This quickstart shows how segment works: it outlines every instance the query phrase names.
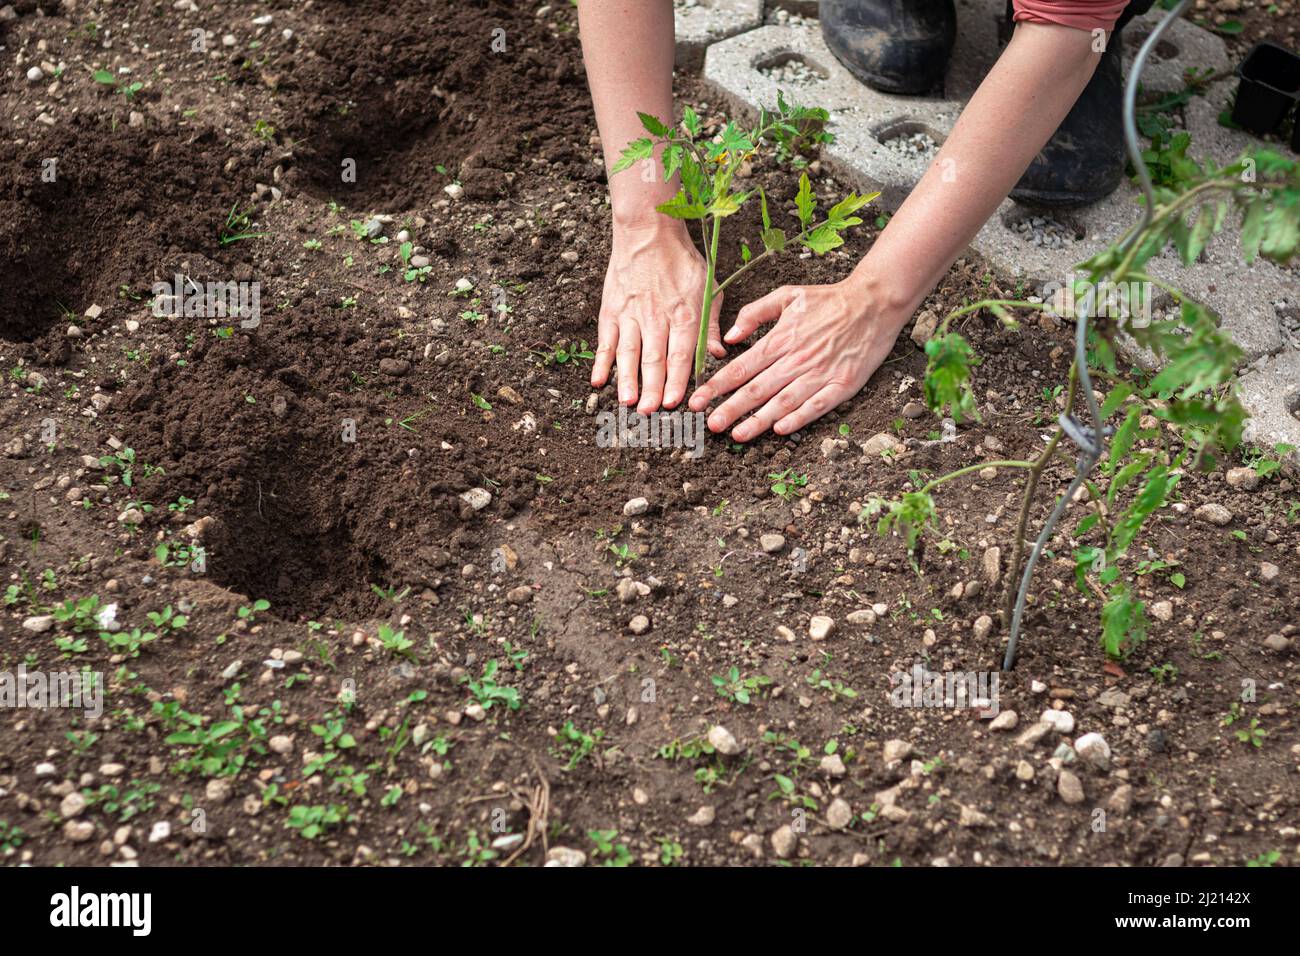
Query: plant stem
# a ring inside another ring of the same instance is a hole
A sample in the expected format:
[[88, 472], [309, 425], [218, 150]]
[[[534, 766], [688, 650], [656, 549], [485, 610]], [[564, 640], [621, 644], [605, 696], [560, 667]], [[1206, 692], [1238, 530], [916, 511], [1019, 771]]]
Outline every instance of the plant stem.
[[1051, 307], [1051, 303], [1034, 303], [1018, 300], [996, 299], [985, 299], [967, 305], [952, 311], [943, 320], [939, 330], [946, 334], [949, 326], [953, 320], [967, 314], [986, 308], [994, 306], [1044, 311]]
[[703, 297], [700, 325], [698, 332], [694, 366], [695, 385], [698, 389], [702, 383], [707, 351], [709, 322], [715, 293], [721, 289], [715, 289], [716, 267], [720, 229], [720, 217], [714, 216], [712, 223], [712, 233], [710, 245], [707, 254], [707, 267], [706, 286]]
[[[1024, 555], [1025, 533], [1031, 508], [1041, 474], [1051, 459], [1064, 433], [1059, 424], [1044, 450], [1031, 466], [1022, 499], [1017, 525], [1013, 555], [1007, 577], [1007, 594], [1002, 616], [1003, 628], [1010, 628], [1017, 593], [1022, 560]], [[1073, 407], [1078, 380], [1078, 366], [1072, 363], [1065, 405], [1067, 412]]]
[[921, 493], [927, 493], [937, 486], [969, 473], [991, 467], [996, 468], [1000, 467], [1030, 469], [1035, 468], [1036, 462], [1023, 460], [998, 460], [1000, 461], [979, 462], [962, 468], [930, 481], [921, 489]]
[[[774, 253], [772, 249], [765, 250], [740, 267], [718, 286], [717, 292], [723, 291], [734, 281], [747, 271]], [[825, 224], [830, 220], [824, 220], [821, 222], [813, 223], [799, 233], [786, 241], [785, 249], [788, 249]]]

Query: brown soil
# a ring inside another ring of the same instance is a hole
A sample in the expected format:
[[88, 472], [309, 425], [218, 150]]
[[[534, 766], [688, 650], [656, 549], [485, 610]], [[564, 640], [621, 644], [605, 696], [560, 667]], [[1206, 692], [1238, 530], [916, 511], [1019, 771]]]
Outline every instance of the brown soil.
[[[592, 339], [609, 242], [604, 183], [570, 6], [536, 17], [505, 3], [272, 3], [273, 25], [250, 26], [268, 5], [233, 1], [200, 16], [148, 5], [81, 5], [74, 20], [52, 4], [3, 25], [11, 76], [2, 100], [0, 353], [7, 376], [0, 475], [0, 564], [15, 595], [0, 617], [0, 671], [93, 669], [106, 675], [106, 710], [97, 721], [68, 708], [0, 712], [0, 854], [9, 863], [460, 863], [506, 832], [529, 836], [516, 861], [537, 865], [555, 845], [595, 851], [589, 830], [615, 830], [635, 861], [694, 864], [774, 862], [773, 831], [807, 820], [793, 860], [824, 864], [1239, 864], [1272, 850], [1296, 858], [1295, 653], [1265, 647], [1269, 634], [1293, 638], [1300, 551], [1295, 475], [1284, 471], [1246, 493], [1216, 475], [1187, 477], [1126, 571], [1153, 557], [1180, 562], [1182, 590], [1163, 573], [1134, 578], [1149, 604], [1171, 601], [1171, 613], [1123, 665], [1108, 664], [1098, 646], [1096, 597], [1077, 591], [1064, 535], [1038, 574], [1019, 666], [1001, 682], [1001, 704], [1029, 724], [1054, 702], [1075, 715], [1077, 731], [1022, 747], [966, 710], [891, 707], [891, 672], [995, 669], [1005, 634], [975, 639], [973, 621], [1002, 605], [981, 566], [987, 547], [1009, 548], [1020, 481], [1010, 473], [944, 486], [942, 527], [913, 570], [901, 543], [857, 522], [855, 504], [907, 490], [908, 474], [1035, 452], [1059, 408], [1042, 392], [1065, 378], [1071, 330], [1047, 325], [1010, 333], [983, 315], [963, 327], [985, 359], [978, 372], [983, 421], [937, 443], [938, 420], [902, 416], [918, 395], [925, 357], [906, 337], [861, 395], [801, 435], [740, 448], [714, 437], [703, 456], [597, 448], [584, 361], [547, 362], [557, 346]], [[197, 281], [261, 282], [262, 324], [251, 331], [217, 319], [153, 317], [150, 287], [180, 272]], [[63, 622], [36, 634], [21, 625], [54, 605], [95, 595], [130, 630], [159, 631], [145, 615], [172, 606], [190, 620], [129, 657]], [[738, 282], [724, 315], [776, 285], [842, 278], [877, 234], [871, 223], [824, 260], [785, 259]], [[1073, 765], [1086, 795], [1080, 804], [1059, 798], [1053, 748], [1087, 730], [1103, 733], [1115, 754], [1108, 772]], [[962, 260], [925, 305], [936, 311], [1016, 288]], [[743, 748], [736, 756], [662, 756], [660, 749], [725, 724]], [[523, 704], [464, 715], [487, 662]], [[395, 235], [405, 227], [432, 262], [425, 282], [404, 282]], [[207, 554], [204, 574], [158, 562], [157, 545], [183, 546], [197, 534]], [[131, 102], [91, 81], [91, 70], [125, 66], [145, 85]], [[730, 669], [771, 679], [745, 706], [717, 691]], [[339, 807], [340, 820], [312, 839], [288, 824], [308, 808]], [[856, 445], [881, 431], [902, 435], [900, 460], [865, 459]], [[97, 463], [113, 439], [135, 451], [133, 485]], [[68, 62], [58, 90], [26, 86], [25, 69], [43, 59]], [[759, 225], [753, 208], [729, 224], [728, 269]], [[221, 245], [219, 231], [236, 202], [260, 237]], [[761, 166], [754, 174], [773, 196], [792, 196], [796, 172]], [[772, 494], [770, 475], [790, 468], [810, 480], [791, 502]], [[716, 123], [711, 92], [684, 75], [677, 93]], [[1235, 516], [1225, 529], [1191, 520], [1201, 502], [1221, 501]], [[1037, 521], [1072, 474], [1065, 459], [1048, 471]], [[359, 242], [351, 225], [383, 213], [386, 243]], [[187, 734], [261, 714], [205, 748]], [[594, 738], [584, 758], [555, 739], [567, 725]], [[1241, 723], [1222, 723], [1248, 680], [1257, 692]], [[215, 57], [192, 54], [188, 27], [209, 28]], [[853, 809], [852, 826], [833, 830], [826, 812], [837, 797]], [[59, 816], [70, 792], [88, 796], [77, 827]], [[838, 622], [825, 642], [807, 637], [813, 614]], [[381, 625], [414, 642], [402, 653], [379, 644]], [[1258, 748], [1236, 738], [1251, 718], [1267, 732]], [[493, 502], [476, 513], [459, 496], [489, 488]], [[877, 603], [887, 606], [874, 625], [845, 620]], [[625, 604], [615, 589], [623, 576], [646, 586]], [[40, 159], [58, 157], [58, 182], [40, 182]], [[757, 545], [772, 530], [788, 542], [775, 557]], [[908, 742], [908, 758], [885, 763], [889, 740]], [[833, 741], [846, 772], [818, 766]], [[623, 503], [643, 495], [649, 512], [626, 519]], [[136, 531], [118, 519], [131, 506], [145, 513]], [[815, 169], [823, 199], [843, 191]], [[356, 184], [339, 177], [347, 158], [356, 160]]]

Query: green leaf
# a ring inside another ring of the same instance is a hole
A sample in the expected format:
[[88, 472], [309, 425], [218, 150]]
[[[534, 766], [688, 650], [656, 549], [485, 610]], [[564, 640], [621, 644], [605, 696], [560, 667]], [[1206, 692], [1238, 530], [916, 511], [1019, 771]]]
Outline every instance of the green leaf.
[[1138, 404], [1130, 406], [1123, 422], [1118, 428], [1110, 446], [1109, 456], [1103, 467], [1107, 475], [1113, 474], [1114, 470], [1124, 459], [1136, 438], [1142, 413], [1142, 406]]
[[970, 382], [970, 369], [979, 362], [967, 341], [957, 332], [933, 336], [926, 344], [925, 350], [928, 358], [924, 381], [924, 394], [928, 408], [943, 415], [945, 409], [951, 405], [953, 417], [958, 424], [969, 419], [980, 420]]
[[1111, 481], [1107, 493], [1107, 504], [1112, 506], [1119, 493], [1129, 482], [1146, 468], [1150, 461], [1150, 456], [1145, 454], [1139, 456], [1133, 461], [1123, 466]]
[[708, 214], [717, 217], [724, 217], [729, 216], [739, 211], [742, 205], [749, 197], [750, 193], [731, 193], [718, 196], [708, 209]]
[[842, 245], [844, 241], [832, 224], [828, 222], [823, 224], [815, 229], [802, 240], [802, 244], [816, 254], [821, 255]]
[[1179, 481], [1180, 476], [1171, 474], [1165, 466], [1157, 465], [1148, 472], [1145, 482], [1128, 508], [1114, 526], [1111, 549], [1113, 557], [1117, 557], [1126, 551], [1148, 516], [1164, 504], [1168, 494]]
[[1101, 642], [1108, 656], [1115, 658], [1123, 658], [1138, 644], [1144, 640], [1148, 621], [1144, 613], [1144, 602], [1134, 599], [1126, 585], [1119, 583], [1111, 587], [1108, 600], [1103, 607], [1101, 615], [1102, 629]]
[[815, 202], [812, 195], [811, 185], [808, 177], [805, 173], [801, 175], [799, 189], [795, 199], [801, 224], [806, 228], [811, 222], [815, 206]]
[[785, 248], [786, 244], [786, 238], [785, 231], [779, 228], [765, 228], [761, 234], [761, 238], [766, 250], [776, 253], [782, 252]]
[[679, 191], [673, 199], [656, 207], [657, 211], [676, 219], [690, 220], [703, 219], [708, 213], [708, 208], [697, 202], [691, 202], [687, 197], [684, 191]]
[[736, 127], [734, 123], [729, 122], [723, 132], [720, 145], [722, 149], [729, 153], [735, 154], [748, 152], [754, 150], [754, 145], [746, 134]]
[[852, 192], [848, 196], [835, 205], [828, 214], [828, 221], [848, 225], [857, 225], [861, 220], [849, 222], [849, 218], [858, 210], [872, 201], [879, 196], [879, 192], [859, 196]]
[[647, 113], [639, 112], [637, 113], [643, 127], [654, 136], [659, 137], [666, 137], [669, 133], [669, 127], [657, 118]]
[[[1084, 593], [1089, 593], [1087, 578], [1088, 573], [1098, 573], [1106, 568], [1106, 555], [1104, 549], [1094, 546], [1077, 549], [1074, 555], [1075, 559], [1075, 570], [1076, 586], [1078, 590]], [[1092, 517], [1096, 517], [1095, 513]]]
[[664, 177], [665, 181], [671, 180], [681, 167], [685, 153], [683, 147], [674, 144], [666, 147], [662, 155], [664, 166]]
[[771, 224], [765, 192], [760, 186], [759, 188], [761, 213], [762, 219], [762, 226], [764, 233], [771, 229]]
[[93, 78], [96, 82], [107, 85], [114, 85], [116, 81], [113, 73], [106, 70], [98, 70], [93, 73]]
[[889, 503], [889, 509], [878, 522], [877, 531], [883, 536], [895, 528], [903, 533], [908, 551], [914, 551], [921, 535], [927, 527], [933, 526], [936, 518], [936, 510], [932, 496], [926, 492], [913, 491], [905, 493], [900, 501]]
[[699, 134], [700, 128], [700, 124], [698, 116], [691, 106], [688, 105], [684, 107], [683, 114], [682, 127], [687, 134], [693, 138]]
[[1114, 387], [1105, 397], [1100, 408], [1101, 417], [1105, 419], [1110, 417], [1134, 391], [1133, 387], [1124, 381]]
[[1184, 263], [1190, 265], [1198, 259], [1206, 244], [1213, 233], [1214, 221], [1214, 216], [1209, 206], [1200, 208], [1198, 220], [1188, 233], [1186, 243], [1182, 250]]
[[649, 158], [653, 155], [654, 144], [649, 138], [642, 138], [633, 141], [624, 149], [619, 159], [615, 164], [611, 174], [616, 174], [627, 169], [637, 162]]
[[1250, 263], [1258, 256], [1267, 216], [1267, 210], [1265, 200], [1259, 199], [1252, 203], [1248, 208], [1244, 216], [1241, 231], [1241, 243], [1245, 262]]

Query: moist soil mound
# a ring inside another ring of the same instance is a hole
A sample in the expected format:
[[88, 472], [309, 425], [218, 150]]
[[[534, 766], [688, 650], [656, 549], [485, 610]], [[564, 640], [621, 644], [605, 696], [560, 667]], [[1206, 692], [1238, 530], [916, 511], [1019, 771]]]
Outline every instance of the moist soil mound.
[[[222, 140], [210, 131], [112, 129], [98, 118], [77, 115], [64, 127], [49, 131], [41, 141], [17, 144], [7, 130], [0, 151], [5, 187], [0, 196], [0, 252], [6, 263], [6, 280], [0, 287], [0, 337], [24, 341], [36, 340], [61, 320], [79, 317], [77, 302], [106, 301], [169, 273], [200, 249], [204, 265], [224, 256], [215, 246], [216, 230], [240, 193], [221, 170], [225, 160], [214, 147]], [[155, 174], [165, 165], [166, 176]]]

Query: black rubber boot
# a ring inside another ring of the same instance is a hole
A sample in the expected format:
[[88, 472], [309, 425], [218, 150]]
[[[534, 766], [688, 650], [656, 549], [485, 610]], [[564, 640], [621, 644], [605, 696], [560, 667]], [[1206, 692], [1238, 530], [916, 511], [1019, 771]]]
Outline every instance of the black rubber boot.
[[921, 94], [929, 92], [941, 84], [956, 37], [956, 15], [953, 0], [821, 0], [819, 15], [824, 40], [831, 51], [856, 77], [877, 91], [898, 94]]
[[[1124, 81], [1122, 69], [1122, 28], [1134, 17], [1148, 10], [1154, 0], [1134, 0], [1114, 28], [1095, 73], [1064, 121], [1032, 162], [1010, 195], [1019, 202], [1045, 207], [1066, 208], [1094, 203], [1110, 194], [1124, 178], [1126, 160], [1122, 116]], [[1010, 20], [1012, 6], [1008, 4], [1006, 17]]]

